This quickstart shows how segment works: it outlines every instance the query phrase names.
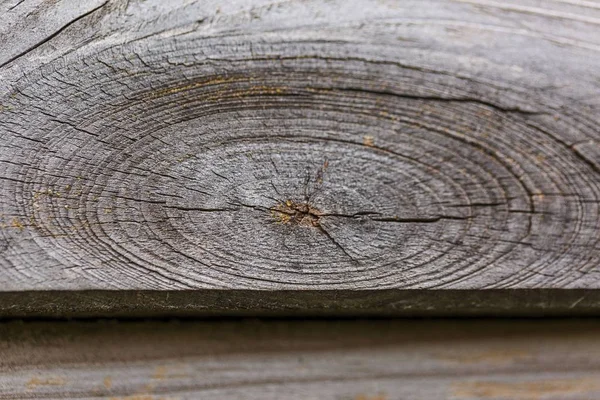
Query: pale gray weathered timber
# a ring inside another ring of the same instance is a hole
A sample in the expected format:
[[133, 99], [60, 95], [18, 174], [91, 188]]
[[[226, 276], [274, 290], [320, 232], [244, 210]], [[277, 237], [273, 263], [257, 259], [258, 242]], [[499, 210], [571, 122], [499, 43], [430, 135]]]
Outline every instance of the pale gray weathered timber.
[[[277, 311], [302, 310], [302, 300], [329, 312], [365, 309], [360, 297], [377, 312], [402, 314], [448, 308], [445, 295], [460, 299], [453, 313], [471, 313], [474, 309], [574, 313], [599, 313], [600, 261], [600, 2], [572, 0], [538, 1], [260, 1], [4, 1], [0, 6], [0, 316], [101, 313], [106, 304], [150, 311], [159, 297], [165, 310], [206, 311], [207, 306], [246, 313], [280, 295]], [[190, 305], [168, 300], [181, 298], [189, 293]]]
[[78, 399], [159, 400], [233, 399], [244, 400], [476, 400], [587, 400], [600, 398], [600, 325], [598, 321], [565, 320], [561, 321], [380, 321], [251, 322], [113, 323], [109, 322], [69, 323], [14, 323], [0, 324], [0, 399]]

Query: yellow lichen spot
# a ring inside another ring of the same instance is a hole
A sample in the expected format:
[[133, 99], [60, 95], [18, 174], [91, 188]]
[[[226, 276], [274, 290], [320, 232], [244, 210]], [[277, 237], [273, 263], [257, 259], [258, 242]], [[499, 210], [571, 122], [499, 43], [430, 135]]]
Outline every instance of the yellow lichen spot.
[[154, 373], [152, 377], [154, 379], [161, 380], [165, 378], [167, 374], [167, 368], [164, 366], [159, 366], [155, 368]]
[[225, 83], [229, 83], [242, 80], [238, 78], [229, 78], [219, 77], [208, 80], [202, 81], [187, 85], [176, 87], [160, 90], [152, 94], [149, 98], [157, 98], [162, 96], [175, 94], [181, 92], [190, 90], [198, 88], [205, 86], [217, 85]]
[[319, 227], [319, 218], [323, 215], [320, 211], [316, 209], [309, 204], [305, 203], [298, 203], [291, 200], [287, 200], [278, 204], [271, 208], [271, 214], [277, 223], [285, 224], [292, 223], [295, 225], [307, 227]]
[[106, 376], [103, 380], [103, 384], [106, 389], [111, 389], [112, 385], [112, 378], [110, 376]]
[[276, 210], [272, 210], [271, 214], [274, 219], [275, 219], [277, 223], [284, 224], [286, 224], [290, 222], [291, 216], [282, 212]]
[[16, 217], [12, 219], [11, 226], [18, 229], [21, 233], [24, 229], [24, 226], [22, 222]]
[[109, 207], [105, 207], [107, 208], [104, 208], [104, 213], [107, 214], [111, 214], [113, 211], [113, 209]]
[[536, 400], [547, 397], [560, 398], [572, 397], [583, 398], [595, 398], [592, 393], [600, 390], [600, 383], [596, 377], [587, 377], [583, 378], [563, 379], [554, 379], [530, 381], [512, 382], [486, 381], [476, 381], [458, 382], [453, 385], [453, 393], [455, 397], [464, 398], [507, 398], [529, 400]]
[[360, 394], [355, 397], [355, 400], [386, 400], [387, 398], [388, 397], [384, 394], [378, 394], [373, 396], [362, 394]]
[[29, 389], [33, 389], [39, 386], [61, 386], [65, 385], [66, 381], [63, 377], [55, 377], [41, 378], [33, 377], [27, 382], [26, 387]]
[[546, 160], [546, 156], [543, 154], [538, 154], [536, 157], [537, 164], [538, 163], [542, 163]]

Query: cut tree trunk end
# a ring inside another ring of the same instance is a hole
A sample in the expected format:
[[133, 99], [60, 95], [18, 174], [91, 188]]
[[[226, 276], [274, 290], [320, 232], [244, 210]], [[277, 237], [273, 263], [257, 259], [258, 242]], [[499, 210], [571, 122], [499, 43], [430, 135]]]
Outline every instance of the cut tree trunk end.
[[0, 315], [67, 315], [184, 312], [205, 314], [302, 313], [401, 315], [458, 314], [599, 314], [600, 272], [600, 6], [592, 2], [395, 1], [213, 2], [110, 1], [8, 2], [0, 3]]

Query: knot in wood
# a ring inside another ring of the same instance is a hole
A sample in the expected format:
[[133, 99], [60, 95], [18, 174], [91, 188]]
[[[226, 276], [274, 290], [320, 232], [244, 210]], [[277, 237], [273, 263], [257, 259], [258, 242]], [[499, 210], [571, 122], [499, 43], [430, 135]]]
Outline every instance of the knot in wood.
[[306, 227], [319, 227], [320, 225], [319, 221], [322, 213], [307, 202], [296, 202], [292, 200], [287, 200], [278, 204], [272, 208], [272, 216], [278, 223], [294, 225]]

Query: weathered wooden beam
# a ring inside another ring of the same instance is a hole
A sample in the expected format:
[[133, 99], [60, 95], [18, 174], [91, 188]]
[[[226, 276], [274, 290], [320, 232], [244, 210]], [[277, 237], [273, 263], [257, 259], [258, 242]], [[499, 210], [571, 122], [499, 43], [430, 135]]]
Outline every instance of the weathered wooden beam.
[[129, 317], [141, 318], [196, 317], [344, 317], [441, 317], [464, 316], [480, 317], [499, 316], [532, 316], [539, 317], [574, 316], [597, 316], [600, 294], [593, 290], [532, 289], [454, 290], [405, 289], [353, 290], [273, 290], [265, 291], [229, 289], [213, 290], [198, 289], [194, 290], [125, 290], [103, 291], [91, 290], [67, 291], [20, 291], [0, 293], [0, 309], [4, 318], [40, 317], [44, 318]]
[[[386, 311], [411, 313], [410, 291], [429, 300], [418, 300], [424, 309], [439, 309], [445, 290], [462, 290], [474, 299], [484, 290], [529, 290], [553, 301], [538, 304], [538, 312], [600, 312], [596, 291], [600, 289], [600, 4], [590, 1], [379, 1], [195, 1], [0, 2], [0, 297], [0, 314], [12, 315], [31, 306], [18, 299], [45, 297], [44, 290], [64, 294], [60, 309], [79, 313], [94, 307], [74, 301], [85, 289], [105, 295], [98, 305], [144, 290], [157, 295], [182, 292], [198, 303], [203, 296], [236, 296], [238, 312], [287, 292], [292, 292], [279, 310], [308, 294], [317, 308], [346, 309], [326, 297], [377, 299], [395, 293]], [[504, 304], [505, 299], [523, 298], [506, 291], [484, 306], [518, 312], [528, 300]], [[470, 313], [478, 307], [467, 301], [455, 313]], [[139, 301], [131, 306], [138, 309], [153, 306]]]
[[136, 323], [91, 322], [87, 323], [14, 323], [0, 324], [0, 399], [125, 399], [129, 400], [240, 399], [358, 400], [449, 399], [463, 400], [486, 399], [532, 400], [595, 399], [600, 397], [600, 324], [596, 321], [565, 320], [561, 321], [390, 321], [367, 321], [226, 322]]

